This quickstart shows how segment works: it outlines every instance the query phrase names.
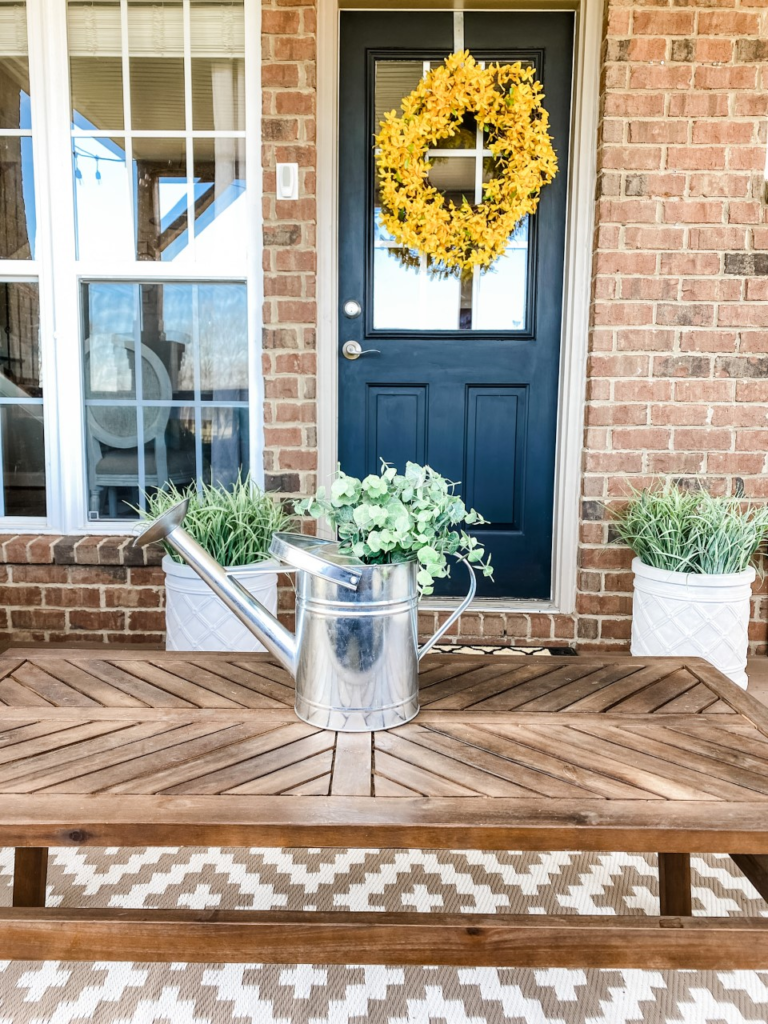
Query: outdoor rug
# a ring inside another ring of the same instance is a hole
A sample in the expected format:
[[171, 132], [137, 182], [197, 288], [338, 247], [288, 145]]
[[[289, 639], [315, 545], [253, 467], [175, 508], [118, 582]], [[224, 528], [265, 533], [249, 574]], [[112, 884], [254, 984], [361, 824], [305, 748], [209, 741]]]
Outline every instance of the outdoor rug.
[[[0, 1024], [321, 1024], [508, 1024], [743, 1024], [768, 1020], [768, 972], [673, 972], [423, 968], [97, 963], [0, 963]], [[621, 854], [440, 852], [432, 851], [209, 849], [73, 850], [51, 850], [48, 903], [52, 906], [172, 907], [237, 909], [404, 910], [428, 912], [658, 914], [656, 857]], [[694, 914], [768, 916], [768, 907], [726, 856], [693, 857]], [[10, 904], [13, 850], [0, 850], [0, 903]]]

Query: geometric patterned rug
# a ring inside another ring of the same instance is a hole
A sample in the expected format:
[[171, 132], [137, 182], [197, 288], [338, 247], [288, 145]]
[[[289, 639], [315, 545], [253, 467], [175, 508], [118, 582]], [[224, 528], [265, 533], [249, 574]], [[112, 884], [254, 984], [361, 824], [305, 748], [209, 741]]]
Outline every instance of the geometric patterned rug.
[[[212, 964], [34, 963], [0, 962], [0, 1024], [350, 1024], [684, 1024], [763, 1024], [768, 1018], [768, 970], [730, 972], [395, 967], [218, 965], [212, 949]], [[653, 855], [452, 851], [209, 849], [61, 849], [50, 851], [48, 904], [52, 906], [183, 907], [444, 911], [448, 912], [658, 914], [656, 860]], [[692, 857], [694, 914], [768, 916], [768, 906], [725, 855]], [[0, 850], [0, 905], [10, 905], [13, 850]]]

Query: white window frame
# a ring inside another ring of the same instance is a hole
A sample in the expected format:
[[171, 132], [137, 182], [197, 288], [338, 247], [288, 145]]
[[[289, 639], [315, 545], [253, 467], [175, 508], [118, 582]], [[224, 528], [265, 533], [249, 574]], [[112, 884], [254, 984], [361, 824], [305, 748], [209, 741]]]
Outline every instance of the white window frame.
[[[0, 517], [0, 533], [120, 535], [133, 531], [135, 520], [88, 521], [85, 413], [82, 374], [81, 302], [82, 282], [245, 282], [247, 291], [249, 362], [249, 423], [250, 471], [255, 482], [263, 485], [263, 382], [261, 370], [263, 280], [262, 275], [261, 60], [261, 0], [244, 0], [246, 118], [245, 122], [247, 258], [231, 266], [221, 259], [216, 265], [75, 260], [75, 223], [67, 30], [67, 0], [26, 0], [27, 14], [37, 227], [36, 260], [0, 262], [0, 280], [38, 280], [40, 297], [41, 358], [43, 367], [47, 518]], [[186, 133], [155, 132], [164, 137]]]

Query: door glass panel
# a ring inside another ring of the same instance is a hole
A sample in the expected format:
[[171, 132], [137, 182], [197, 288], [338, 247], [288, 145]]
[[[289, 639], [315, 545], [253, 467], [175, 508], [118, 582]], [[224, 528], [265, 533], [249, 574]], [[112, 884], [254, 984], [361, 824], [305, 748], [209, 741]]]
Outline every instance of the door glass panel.
[[[508, 242], [507, 253], [487, 270], [447, 270], [424, 255], [400, 247], [383, 223], [378, 181], [373, 182], [373, 325], [374, 329], [424, 331], [444, 330], [521, 331], [527, 327], [528, 219], [520, 223]], [[487, 135], [479, 134], [474, 116], [468, 112], [456, 134], [438, 142], [429, 153], [429, 182], [458, 207], [465, 201], [474, 207], [482, 201], [482, 185], [498, 173], [493, 156], [487, 148]], [[387, 112], [400, 109], [401, 102], [430, 67], [430, 61], [402, 61], [378, 60], [375, 73], [374, 133]]]

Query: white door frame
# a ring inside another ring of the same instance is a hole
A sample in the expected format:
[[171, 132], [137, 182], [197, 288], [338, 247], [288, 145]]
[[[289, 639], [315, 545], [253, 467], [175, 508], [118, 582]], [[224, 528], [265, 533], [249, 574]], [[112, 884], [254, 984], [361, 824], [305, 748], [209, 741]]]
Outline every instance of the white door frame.
[[[604, 0], [467, 0], [458, 6], [465, 10], [573, 10], [576, 14], [576, 30], [568, 188], [567, 222], [554, 503], [552, 597], [549, 601], [483, 600], [476, 603], [493, 611], [544, 611], [570, 614], [575, 610], [581, 471], [588, 340], [597, 147], [600, 57]], [[337, 362], [338, 343], [337, 238], [339, 15], [340, 9], [456, 9], [450, 0], [423, 0], [415, 5], [399, 0], [318, 0], [318, 139], [317, 162], [318, 254], [318, 482], [328, 484], [337, 466], [338, 395]], [[424, 604], [432, 608], [449, 608], [455, 601], [447, 599]]]

